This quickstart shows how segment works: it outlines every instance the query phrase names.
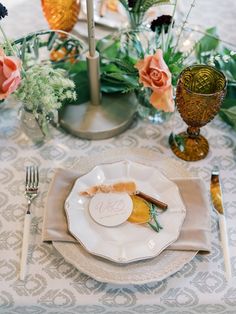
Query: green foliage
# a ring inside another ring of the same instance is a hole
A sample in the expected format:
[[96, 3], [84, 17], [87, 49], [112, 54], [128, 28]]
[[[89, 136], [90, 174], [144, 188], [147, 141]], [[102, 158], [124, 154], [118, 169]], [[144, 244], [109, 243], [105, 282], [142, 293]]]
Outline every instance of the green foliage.
[[178, 147], [178, 149], [182, 152], [184, 151], [185, 147], [185, 141], [184, 137], [183, 137], [180, 135], [175, 134], [172, 132], [169, 137], [169, 145], [172, 146], [173, 144]]
[[[97, 50], [99, 51], [101, 59], [101, 64], [100, 68], [101, 76], [101, 91], [106, 93], [123, 92], [130, 91], [135, 89], [139, 87], [138, 80], [138, 73], [134, 66], [137, 61], [137, 57], [133, 58], [133, 54], [128, 48], [128, 43], [132, 46], [134, 51], [136, 51], [136, 57], [138, 52], [135, 50], [137, 46], [134, 43], [135, 40], [130, 33], [128, 35], [122, 32], [118, 32], [110, 35], [102, 39], [97, 42]], [[131, 42], [131, 37], [133, 38]]]
[[165, 4], [169, 4], [172, 2], [169, 0], [136, 0], [136, 1], [132, 7], [129, 6], [129, 4], [128, 0], [119, 0], [121, 4], [122, 4], [126, 11], [128, 16], [131, 28], [133, 28], [134, 29], [142, 24], [145, 16], [145, 14], [149, 9], [155, 5]]
[[120, 47], [121, 49], [121, 43], [119, 35], [119, 33], [115, 33], [107, 36], [101, 39], [97, 42], [96, 49], [100, 54], [103, 58], [107, 58], [108, 60], [111, 58], [115, 58], [119, 57]]
[[233, 99], [226, 99], [225, 104], [224, 102], [224, 107], [221, 108], [220, 115], [222, 118], [224, 120], [233, 127], [236, 132], [236, 98]]
[[184, 67], [184, 56], [182, 52], [178, 51], [174, 52], [174, 47], [170, 46], [169, 46], [165, 52], [163, 56], [164, 59], [169, 68], [169, 69], [172, 74], [172, 83], [175, 87], [176, 86], [178, 77]]
[[220, 117], [227, 123], [232, 126], [232, 127], [236, 132], [236, 86], [230, 85], [229, 85], [227, 89], [227, 94], [219, 113]]
[[24, 69], [32, 65], [35, 61], [39, 60], [40, 56], [40, 49], [45, 46], [49, 51], [53, 51], [51, 50], [57, 51], [64, 48], [66, 52], [64, 58], [59, 62], [65, 61], [70, 58], [69, 54], [73, 51], [73, 55], [75, 59], [81, 57], [81, 53], [83, 53], [85, 48], [84, 44], [77, 38], [67, 32], [68, 37], [64, 38], [60, 36], [60, 31], [57, 32], [49, 30], [44, 31], [40, 31], [31, 33], [24, 37], [18, 39], [12, 42], [12, 46], [19, 58], [21, 59]]
[[206, 30], [205, 34], [197, 43], [195, 47], [195, 52], [197, 61], [200, 63], [206, 63], [206, 61], [213, 52], [216, 51], [219, 46], [220, 41], [218, 36], [216, 27], [214, 27]]
[[149, 9], [155, 5], [165, 4], [169, 4], [172, 2], [169, 0], [137, 0], [133, 8], [130, 8], [128, 4], [128, 0], [119, 0], [120, 2], [127, 11], [132, 11], [136, 13], [136, 14], [139, 12], [145, 12]]
[[227, 123], [233, 127], [236, 131], [236, 54], [229, 49], [223, 46], [220, 41], [217, 32], [216, 28], [211, 28], [206, 30], [206, 34], [198, 43], [195, 50], [197, 61], [200, 63], [204, 63], [212, 65], [224, 73], [227, 79], [227, 92], [219, 113], [220, 117]]
[[119, 0], [120, 2], [127, 11], [129, 10], [128, 1], [129, 0]]
[[140, 1], [140, 7], [141, 7], [140, 9], [145, 12], [153, 6], [156, 5], [165, 4], [169, 4], [172, 2], [168, 0], [142, 0], [144, 1]]
[[80, 104], [88, 101], [90, 97], [89, 86], [88, 76], [87, 71], [87, 62], [83, 60], [80, 60], [79, 62], [72, 64], [68, 62], [59, 63], [53, 66], [56, 67], [62, 68], [67, 71], [69, 78], [73, 80], [75, 84], [76, 98], [76, 100], [67, 102], [67, 104]]

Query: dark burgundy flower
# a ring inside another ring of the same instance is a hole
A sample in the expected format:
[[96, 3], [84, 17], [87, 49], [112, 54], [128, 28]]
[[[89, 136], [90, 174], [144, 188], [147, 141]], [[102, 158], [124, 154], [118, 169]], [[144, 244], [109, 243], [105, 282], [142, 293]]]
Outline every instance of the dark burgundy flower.
[[129, 8], [133, 8], [135, 5], [137, 0], [128, 0], [128, 4]]
[[5, 6], [0, 3], [0, 20], [4, 18], [4, 17], [8, 15], [8, 12]]
[[172, 16], [168, 15], [163, 15], [161, 16], [160, 16], [156, 19], [151, 22], [151, 26], [150, 27], [153, 32], [157, 31], [159, 34], [161, 31], [162, 27], [164, 27], [164, 31], [167, 32], [168, 30], [168, 28], [172, 21]]

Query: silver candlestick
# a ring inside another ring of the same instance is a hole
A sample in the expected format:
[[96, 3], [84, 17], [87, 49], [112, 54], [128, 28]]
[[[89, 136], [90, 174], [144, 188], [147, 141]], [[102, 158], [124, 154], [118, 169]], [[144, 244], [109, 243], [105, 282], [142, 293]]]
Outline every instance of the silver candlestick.
[[87, 8], [88, 38], [89, 50], [86, 56], [90, 91], [90, 101], [79, 105], [67, 105], [61, 114], [60, 121], [61, 126], [66, 129], [71, 133], [81, 138], [95, 140], [108, 138], [117, 135], [125, 130], [132, 123], [136, 109], [136, 97], [132, 94], [117, 94], [101, 95], [100, 90], [100, 76], [99, 53], [96, 51], [95, 36], [94, 11], [93, 0], [86, 0]]

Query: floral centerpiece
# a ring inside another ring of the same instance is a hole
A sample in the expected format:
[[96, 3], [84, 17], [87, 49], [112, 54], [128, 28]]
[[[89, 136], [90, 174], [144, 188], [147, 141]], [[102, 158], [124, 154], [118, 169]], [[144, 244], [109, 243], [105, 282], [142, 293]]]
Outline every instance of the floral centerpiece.
[[[197, 33], [194, 29], [189, 29], [188, 25], [188, 21], [195, 4], [195, 0], [193, 0], [185, 17], [178, 25], [175, 20], [177, 4], [176, 0], [172, 2], [173, 8], [172, 15], [163, 15], [158, 17], [152, 21], [147, 21], [148, 11], [153, 5], [166, 4], [170, 4], [170, 1], [137, 1], [119, 0], [126, 10], [130, 23], [130, 27], [109, 36], [99, 41], [97, 47], [102, 57], [102, 90], [105, 92], [112, 92], [117, 91], [130, 92], [134, 91], [138, 99], [141, 117], [147, 118], [152, 121], [161, 121], [165, 120], [166, 112], [172, 112], [174, 108], [172, 95], [175, 89], [179, 75], [185, 67], [195, 63], [210, 64], [223, 71], [228, 79], [228, 92], [223, 105], [220, 111], [220, 116], [234, 127], [236, 126], [235, 101], [236, 94], [235, 90], [236, 56], [235, 52], [229, 49], [224, 47], [224, 41], [219, 39], [215, 28], [211, 28]], [[192, 44], [187, 51], [181, 48], [185, 35], [190, 31], [196, 33], [196, 39], [192, 40]], [[154, 117], [158, 111], [157, 118]]]
[[[177, 37], [173, 30], [175, 14], [177, 2], [176, 0], [173, 5], [173, 15], [162, 15], [152, 21], [145, 22], [149, 11], [153, 5], [170, 4], [170, 1], [131, 1], [125, 0], [120, 1], [126, 10], [130, 21], [130, 27], [108, 37], [98, 43], [97, 47], [102, 57], [102, 80], [104, 92], [114, 91], [114, 86], [123, 88], [123, 91], [135, 92], [138, 102], [138, 111], [140, 116], [155, 123], [161, 123], [165, 121], [174, 110], [174, 87], [177, 81], [177, 78], [187, 62], [188, 54], [184, 55], [178, 47], [179, 41], [183, 31], [182, 26]], [[183, 23], [184, 25], [193, 7], [191, 6]]]
[[[38, 58], [40, 43], [36, 34], [28, 35], [28, 38], [23, 38], [14, 42], [10, 42], [0, 24], [0, 30], [5, 40], [0, 51], [0, 100], [4, 100], [12, 94], [17, 100], [22, 102], [22, 110], [26, 111], [32, 115], [35, 120], [37, 125], [41, 133], [36, 139], [42, 139], [48, 135], [48, 131], [49, 121], [52, 121], [57, 115], [57, 111], [63, 104], [64, 100], [71, 101], [76, 99], [75, 85], [73, 80], [69, 78], [66, 70], [59, 68], [54, 68], [50, 62], [39, 62]], [[4, 18], [8, 13], [6, 8], [0, 2], [0, 19]], [[28, 39], [32, 39], [33, 43], [34, 58], [29, 52], [33, 50]], [[39, 32], [40, 35], [45, 32]]]
[[[224, 48], [220, 48], [220, 42], [214, 30], [207, 30], [201, 39], [193, 43], [192, 47], [187, 52], [181, 51], [181, 39], [185, 31], [188, 19], [195, 2], [193, 1], [183, 21], [178, 26], [175, 14], [178, 0], [173, 1], [172, 5], [173, 11], [171, 15], [162, 15], [150, 21], [148, 13], [151, 8], [163, 4], [171, 4], [170, 0], [119, 0], [125, 9], [130, 23], [129, 27], [117, 31], [98, 41], [96, 47], [100, 55], [101, 93], [133, 93], [137, 96], [139, 116], [157, 123], [162, 122], [174, 111], [174, 100], [175, 88], [179, 74], [185, 66], [195, 63], [210, 63], [214, 62], [215, 66], [223, 70], [230, 80], [232, 89], [234, 92], [235, 80], [235, 66], [236, 58], [233, 52]], [[48, 124], [68, 102], [79, 104], [89, 100], [89, 87], [87, 75], [87, 64], [83, 54], [85, 50], [80, 40], [73, 35], [60, 31], [42, 31], [30, 34], [13, 42], [9, 42], [0, 24], [0, 30], [5, 38], [0, 57], [0, 62], [2, 66], [0, 86], [0, 99], [5, 100], [12, 93], [22, 104], [22, 108], [32, 114], [44, 135], [48, 132]], [[231, 118], [236, 116], [234, 112], [235, 106], [231, 103], [224, 107], [221, 112], [222, 117], [233, 125], [236, 125]], [[39, 49], [45, 47], [51, 52], [48, 60], [38, 63]], [[0, 4], [0, 14], [2, 20], [7, 14], [7, 9]], [[40, 40], [43, 35], [48, 35], [46, 40]], [[60, 37], [61, 32], [67, 36]]]

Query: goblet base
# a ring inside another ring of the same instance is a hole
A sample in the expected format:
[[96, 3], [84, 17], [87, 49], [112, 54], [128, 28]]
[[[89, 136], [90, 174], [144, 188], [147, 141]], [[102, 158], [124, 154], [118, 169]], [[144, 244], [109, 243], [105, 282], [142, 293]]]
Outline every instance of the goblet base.
[[179, 134], [178, 135], [178, 136], [183, 137], [184, 147], [183, 152], [180, 148], [175, 141], [171, 141], [170, 145], [172, 150], [176, 156], [186, 161], [197, 161], [203, 159], [207, 156], [209, 150], [209, 146], [208, 142], [204, 136], [200, 135], [191, 138], [187, 132], [183, 132]]

